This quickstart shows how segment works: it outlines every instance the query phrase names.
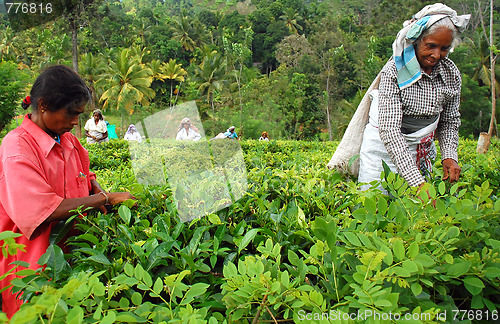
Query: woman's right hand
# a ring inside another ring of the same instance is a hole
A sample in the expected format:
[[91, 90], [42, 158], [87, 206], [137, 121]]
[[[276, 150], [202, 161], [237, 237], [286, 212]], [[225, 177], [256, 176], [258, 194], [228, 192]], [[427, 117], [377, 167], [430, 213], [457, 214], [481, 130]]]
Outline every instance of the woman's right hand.
[[107, 193], [108, 199], [108, 203], [112, 205], [115, 205], [123, 202], [130, 199], [134, 200], [138, 200], [133, 195], [128, 192], [109, 192], [111, 193]]

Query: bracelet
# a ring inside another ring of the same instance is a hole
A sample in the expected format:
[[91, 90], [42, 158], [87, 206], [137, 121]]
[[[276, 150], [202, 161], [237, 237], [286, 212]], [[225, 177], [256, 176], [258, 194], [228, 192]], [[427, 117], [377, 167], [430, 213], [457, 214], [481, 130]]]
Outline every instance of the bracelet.
[[107, 194], [103, 191], [99, 192], [99, 194], [103, 194], [105, 196], [106, 200], [104, 204], [108, 204], [109, 202], [109, 198]]

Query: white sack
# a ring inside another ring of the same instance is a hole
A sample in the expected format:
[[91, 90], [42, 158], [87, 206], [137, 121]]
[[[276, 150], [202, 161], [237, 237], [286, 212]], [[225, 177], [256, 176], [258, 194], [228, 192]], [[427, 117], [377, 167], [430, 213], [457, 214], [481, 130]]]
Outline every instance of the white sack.
[[348, 165], [350, 160], [353, 156], [359, 155], [365, 127], [368, 122], [371, 100], [370, 95], [371, 91], [378, 88], [380, 81], [380, 72], [365, 94], [350, 122], [344, 134], [342, 139], [327, 166], [330, 169], [337, 169], [344, 173], [348, 172], [357, 177], [358, 175], [360, 163], [359, 162], [359, 156], [350, 166]]

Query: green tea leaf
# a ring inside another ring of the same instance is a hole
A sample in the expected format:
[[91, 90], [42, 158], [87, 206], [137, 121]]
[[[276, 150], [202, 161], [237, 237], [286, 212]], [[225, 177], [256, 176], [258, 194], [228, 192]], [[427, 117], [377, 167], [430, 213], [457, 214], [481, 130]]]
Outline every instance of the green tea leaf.
[[494, 204], [494, 208], [497, 212], [498, 211], [500, 210], [500, 199], [497, 199]]
[[345, 237], [352, 245], [357, 246], [362, 246], [362, 245], [358, 238], [354, 233], [350, 232], [345, 232], [343, 233]]
[[221, 225], [223, 224], [220, 219], [218, 215], [212, 213], [208, 215], [208, 218], [209, 222], [215, 225]]
[[111, 263], [107, 257], [101, 252], [100, 251], [95, 255], [91, 255], [93, 256], [88, 257], [88, 259], [96, 262], [102, 264], [107, 265], [111, 265]]
[[385, 245], [383, 245], [380, 247], [380, 251], [382, 252], [385, 252], [386, 254], [383, 260], [388, 266], [391, 266], [393, 263], [393, 255], [391, 249]]
[[134, 292], [132, 296], [131, 300], [134, 305], [139, 306], [142, 304], [142, 297], [140, 293], [136, 292]]
[[405, 260], [405, 251], [404, 246], [402, 240], [399, 239], [394, 241], [393, 248], [394, 256], [400, 261], [402, 261], [404, 258]]
[[246, 233], [242, 239], [238, 246], [238, 252], [241, 253], [241, 252], [254, 238], [259, 231], [261, 229], [252, 229]]
[[83, 322], [84, 312], [82, 308], [78, 306], [73, 307], [75, 308], [70, 309], [66, 317], [66, 323], [71, 324], [78, 324]]
[[78, 237], [79, 240], [86, 240], [92, 243], [97, 246], [100, 242], [98, 238], [92, 234], [86, 233], [79, 236]]
[[134, 268], [130, 263], [126, 263], [124, 267], [124, 271], [127, 276], [132, 277], [134, 274]]
[[465, 286], [468, 291], [473, 295], [478, 295], [482, 290], [485, 286], [483, 282], [483, 281], [476, 277], [470, 276], [466, 276], [463, 280]]
[[229, 262], [224, 266], [223, 270], [223, 274], [226, 279], [233, 278], [237, 277], [238, 273], [238, 271], [235, 264], [231, 262]]
[[440, 182], [438, 186], [438, 190], [440, 195], [444, 195], [446, 191], [446, 185], [444, 181], [443, 181], [441, 182]]
[[381, 196], [378, 201], [378, 213], [382, 215], [385, 215], [386, 211], [387, 213], [388, 205], [387, 200], [385, 198]]
[[298, 266], [299, 264], [299, 258], [297, 254], [293, 251], [292, 250], [288, 250], [288, 259], [291, 264], [295, 266]]
[[457, 262], [449, 267], [447, 271], [447, 275], [453, 277], [458, 277], [463, 275], [468, 272], [471, 266], [471, 262], [469, 261], [460, 261], [462, 262]]
[[136, 316], [132, 313], [128, 312], [122, 312], [117, 315], [116, 316], [116, 320], [117, 322], [128, 323], [135, 323], [139, 322], [139, 321]]
[[124, 201], [121, 204], [126, 207], [130, 209], [130, 208], [134, 207], [137, 203], [137, 201], [133, 199], [128, 199]]
[[422, 291], [422, 286], [418, 283], [414, 282], [413, 284], [412, 282], [411, 289], [412, 291], [415, 296], [421, 295], [420, 294]]
[[375, 300], [374, 304], [375, 304], [376, 307], [391, 307], [394, 305], [391, 302], [385, 299], [381, 299], [379, 300]]
[[118, 210], [119, 215], [122, 220], [123, 220], [125, 224], [129, 224], [130, 222], [131, 217], [131, 213], [130, 209], [126, 206], [125, 205], [121, 205]]
[[285, 270], [281, 275], [281, 283], [287, 290], [290, 286], [290, 277], [288, 271]]
[[108, 311], [107, 315], [100, 321], [100, 324], [111, 324], [115, 322], [116, 320], [116, 315], [115, 311]]
[[198, 296], [202, 296], [210, 285], [209, 284], [201, 283], [197, 283], [192, 286], [189, 289], [185, 294], [183, 300], [180, 304], [180, 305], [184, 305], [189, 304], [193, 301], [194, 298]]
[[8, 238], [14, 238], [22, 236], [23, 235], [19, 233], [15, 233], [11, 231], [2, 231], [4, 232], [0, 232], [0, 240], [4, 240]]

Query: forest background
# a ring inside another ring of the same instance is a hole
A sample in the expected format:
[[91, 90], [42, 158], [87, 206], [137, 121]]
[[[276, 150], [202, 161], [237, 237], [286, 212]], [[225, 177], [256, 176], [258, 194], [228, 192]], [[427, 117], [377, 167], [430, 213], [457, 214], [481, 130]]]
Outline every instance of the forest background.
[[[272, 139], [333, 140], [340, 138], [364, 93], [392, 53], [392, 43], [403, 22], [430, 2], [417, 0], [327, 0], [247, 0], [243, 1], [227, 0], [121, 0], [74, 0], [71, 9], [52, 21], [32, 28], [15, 28], [15, 22], [0, 13], [0, 81], [0, 128], [3, 135], [19, 123], [20, 118], [12, 119], [25, 113], [20, 108], [20, 102], [41, 70], [50, 64], [66, 64], [77, 68], [93, 91], [94, 99], [88, 109], [101, 108], [106, 117], [117, 124], [117, 133], [122, 136], [129, 123], [138, 123], [141, 119], [179, 103], [195, 100], [207, 135], [212, 137], [234, 124], [240, 137], [257, 139], [263, 131], [267, 131]], [[489, 0], [451, 0], [443, 2], [461, 14], [471, 13], [472, 17], [461, 43], [450, 56], [460, 69], [463, 79], [461, 103], [462, 124], [459, 135], [471, 138], [488, 129], [491, 112], [491, 98], [490, 53], [487, 41], [489, 28]], [[494, 9], [494, 38], [498, 49], [500, 12], [498, 4]], [[495, 84], [500, 95], [500, 71], [497, 64]], [[90, 116], [85, 114], [82, 123]]]

